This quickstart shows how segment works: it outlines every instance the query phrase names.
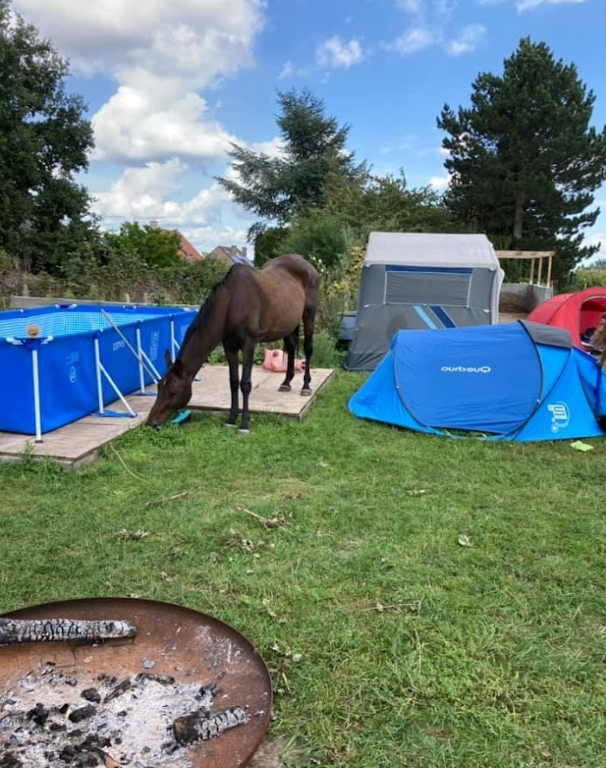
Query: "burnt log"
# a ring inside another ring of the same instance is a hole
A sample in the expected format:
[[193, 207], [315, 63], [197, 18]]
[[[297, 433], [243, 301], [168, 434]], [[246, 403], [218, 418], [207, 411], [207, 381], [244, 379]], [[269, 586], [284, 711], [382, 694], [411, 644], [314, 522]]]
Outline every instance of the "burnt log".
[[226, 730], [247, 723], [248, 719], [244, 710], [240, 707], [232, 707], [213, 712], [199, 711], [177, 718], [173, 723], [173, 733], [178, 744], [185, 745], [200, 741], [205, 741], [219, 736]]
[[135, 683], [148, 682], [155, 682], [162, 685], [169, 686], [175, 684], [175, 678], [171, 676], [165, 675], [154, 674], [146, 673], [138, 673], [135, 678]]
[[100, 703], [101, 699], [101, 696], [99, 692], [96, 688], [87, 688], [80, 693], [81, 697], [90, 702], [96, 703]]
[[81, 722], [92, 717], [96, 714], [96, 707], [91, 704], [88, 704], [71, 712], [69, 715], [69, 720], [76, 724]]
[[23, 763], [13, 755], [11, 753], [7, 753], [0, 756], [0, 768], [25, 768]]
[[108, 703], [126, 692], [131, 689], [132, 685], [130, 678], [126, 678], [112, 689], [107, 695], [104, 700], [104, 703]]
[[0, 646], [25, 642], [84, 641], [94, 642], [104, 640], [135, 637], [136, 633], [136, 627], [127, 621], [102, 620], [94, 621], [63, 619], [35, 620], [25, 620], [0, 618]]

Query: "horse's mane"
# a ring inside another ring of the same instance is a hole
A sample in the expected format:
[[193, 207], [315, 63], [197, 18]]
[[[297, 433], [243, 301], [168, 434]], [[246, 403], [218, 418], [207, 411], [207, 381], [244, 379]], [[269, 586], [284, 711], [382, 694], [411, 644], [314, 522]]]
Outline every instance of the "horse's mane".
[[213, 313], [215, 308], [218, 294], [227, 284], [230, 280], [233, 272], [237, 265], [232, 265], [224, 277], [215, 284], [200, 308], [195, 318], [186, 331], [183, 341], [183, 346], [187, 343], [191, 336], [203, 328]]

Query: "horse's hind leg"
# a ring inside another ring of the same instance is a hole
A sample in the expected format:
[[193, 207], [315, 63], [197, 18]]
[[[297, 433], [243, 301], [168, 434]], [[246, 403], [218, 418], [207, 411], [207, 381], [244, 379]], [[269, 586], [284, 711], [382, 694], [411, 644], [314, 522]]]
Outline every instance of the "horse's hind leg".
[[230, 427], [236, 427], [239, 409], [238, 387], [239, 389], [239, 371], [238, 350], [224, 347], [229, 366], [229, 378], [231, 397], [231, 404], [229, 414], [225, 426]]
[[311, 380], [311, 367], [310, 363], [313, 352], [313, 339], [315, 323], [315, 306], [306, 308], [303, 315], [304, 337], [305, 368], [304, 375], [303, 386], [301, 391], [301, 395], [305, 396], [309, 396], [313, 393], [310, 386]]
[[299, 332], [299, 327], [297, 327], [293, 333], [284, 338], [284, 347], [287, 354], [287, 370], [285, 379], [279, 388], [279, 392], [291, 391], [291, 383], [294, 376], [295, 356], [298, 344]]
[[239, 431], [240, 434], [247, 434], [249, 431], [250, 418], [249, 405], [249, 398], [252, 387], [252, 371], [254, 359], [254, 355], [256, 343], [253, 339], [249, 338], [245, 342], [243, 348], [243, 358], [242, 373], [240, 385], [243, 397], [243, 404], [241, 424]]

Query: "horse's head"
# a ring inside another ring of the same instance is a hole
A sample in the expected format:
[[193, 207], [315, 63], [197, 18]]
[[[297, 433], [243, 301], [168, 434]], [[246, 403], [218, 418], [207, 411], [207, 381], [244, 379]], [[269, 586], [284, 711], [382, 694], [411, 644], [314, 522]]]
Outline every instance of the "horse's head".
[[156, 427], [161, 427], [171, 416], [188, 403], [192, 395], [192, 386], [191, 379], [185, 375], [182, 363], [178, 358], [173, 364], [167, 351], [166, 358], [168, 368], [167, 373], [158, 383], [156, 400], [148, 416], [147, 424]]

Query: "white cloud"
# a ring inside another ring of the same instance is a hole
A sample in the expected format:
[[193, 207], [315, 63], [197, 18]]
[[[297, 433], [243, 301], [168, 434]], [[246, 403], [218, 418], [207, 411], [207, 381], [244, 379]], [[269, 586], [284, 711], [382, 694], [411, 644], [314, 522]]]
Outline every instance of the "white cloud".
[[94, 210], [104, 218], [105, 227], [113, 228], [128, 220], [144, 224], [156, 219], [164, 229], [179, 229], [200, 251], [210, 250], [219, 244], [246, 244], [246, 229], [252, 224], [252, 219], [235, 204], [228, 193], [214, 181], [190, 199], [180, 202], [174, 199], [180, 190], [180, 177], [188, 168], [178, 160], [173, 160], [163, 163], [147, 163], [143, 168], [128, 168], [120, 179], [108, 191], [94, 194]]
[[[459, 37], [451, 39], [452, 34], [451, 29], [458, 4], [458, 0], [396, 0], [396, 6], [414, 16], [414, 23], [399, 37], [391, 43], [381, 46], [385, 49], [395, 51], [401, 54], [408, 54], [417, 52], [439, 44], [449, 55], [455, 56], [473, 51], [486, 32], [486, 28], [479, 24], [471, 24], [463, 28]], [[533, 2], [537, 0], [517, 0]], [[491, 3], [495, 0], [486, 0]]]
[[423, 13], [425, 9], [425, 3], [421, 0], [397, 0], [396, 4], [398, 8], [412, 14], [419, 15]]
[[253, 151], [262, 153], [271, 158], [275, 158], [284, 157], [285, 144], [281, 137], [275, 137], [268, 141], [252, 143], [250, 147]]
[[219, 227], [207, 226], [186, 228], [179, 230], [202, 252], [209, 252], [219, 245], [227, 246], [232, 245], [243, 246], [247, 248], [247, 256], [251, 259], [254, 255], [252, 247], [247, 241], [247, 233], [246, 229], [223, 224]]
[[517, 11], [523, 11], [533, 9], [543, 5], [551, 5], [569, 3], [579, 4], [587, 0], [519, 0], [516, 4]]
[[278, 76], [278, 80], [286, 79], [290, 79], [294, 78], [305, 77], [309, 74], [309, 70], [304, 68], [298, 68], [293, 65], [291, 61], [287, 61], [283, 66]]
[[449, 150], [441, 146], [441, 147], [438, 148], [438, 152], [441, 156], [446, 157], [450, 157], [451, 154]]
[[140, 168], [127, 168], [121, 178], [106, 192], [94, 193], [95, 202], [93, 208], [98, 214], [111, 218], [142, 219], [159, 219], [168, 216], [176, 216], [179, 212], [179, 206], [174, 203], [165, 202], [166, 197], [178, 191], [178, 178], [187, 168], [177, 158], [164, 163], [151, 162]]
[[135, 161], [163, 160], [175, 156], [188, 159], [193, 158], [207, 160], [224, 155], [236, 137], [230, 135], [215, 121], [204, 119], [207, 106], [205, 100], [194, 93], [187, 93], [179, 100], [159, 99], [145, 89], [122, 86], [96, 114], [92, 120], [97, 146], [92, 158], [115, 160], [124, 162]]
[[279, 75], [278, 74], [278, 79], [284, 79], [293, 77], [295, 73], [295, 70], [293, 66], [291, 61], [287, 61], [284, 65]]
[[364, 57], [363, 51], [360, 42], [354, 39], [344, 43], [339, 37], [335, 36], [319, 44], [316, 50], [316, 60], [318, 64], [325, 67], [342, 68], [348, 68], [363, 61]]
[[416, 52], [432, 46], [438, 41], [436, 33], [430, 29], [422, 27], [413, 27], [387, 46], [390, 49], [402, 54], [407, 54]]
[[594, 258], [604, 258], [606, 255], [606, 233], [600, 233], [598, 232], [584, 238], [584, 244], [588, 246], [599, 246], [599, 250], [594, 256]]
[[457, 56], [468, 53], [473, 52], [482, 39], [485, 37], [487, 30], [483, 25], [475, 24], [466, 26], [458, 37], [448, 42], [446, 48], [448, 54], [452, 56]]
[[114, 72], [140, 68], [163, 76], [192, 75], [198, 79], [208, 80], [218, 73], [233, 72], [250, 61], [250, 44], [262, 25], [261, 4], [255, 0], [170, 0], [148, 0], [144, 3], [133, 3], [128, 0], [96, 0], [92, 2], [74, 2], [70, 0], [15, 0], [16, 8], [37, 25], [62, 51], [70, 56], [74, 65], [86, 71]]
[[447, 189], [450, 183], [450, 175], [437, 176], [437, 175], [430, 178], [429, 184], [434, 190], [439, 191], [443, 191]]
[[51, 39], [61, 52], [70, 56], [75, 70], [91, 74], [100, 72], [114, 79], [118, 86], [116, 92], [93, 118], [96, 148], [94, 159], [110, 159], [136, 163], [153, 160], [166, 160], [172, 156], [205, 160], [222, 157], [233, 138], [217, 122], [207, 117], [207, 105], [197, 92], [251, 64], [253, 43], [263, 24], [261, 0], [150, 0], [144, 3], [127, 0], [96, 0], [92, 2], [74, 2], [70, 0], [16, 0], [17, 9]]

